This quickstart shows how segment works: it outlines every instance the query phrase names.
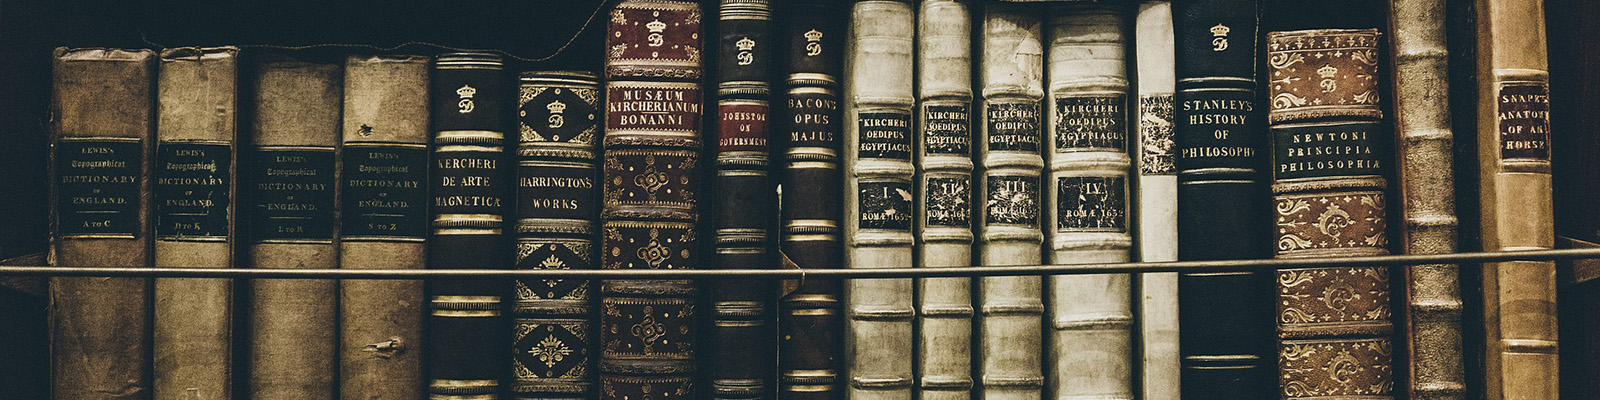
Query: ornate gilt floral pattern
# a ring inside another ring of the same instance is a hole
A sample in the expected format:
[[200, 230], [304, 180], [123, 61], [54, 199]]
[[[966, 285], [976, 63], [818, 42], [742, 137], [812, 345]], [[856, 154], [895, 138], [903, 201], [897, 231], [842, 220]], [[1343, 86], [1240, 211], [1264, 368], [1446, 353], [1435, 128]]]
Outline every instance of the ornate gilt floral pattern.
[[634, 298], [608, 297], [603, 299], [603, 309], [600, 328], [606, 333], [602, 349], [608, 358], [616, 359], [649, 356], [656, 359], [692, 359], [694, 352], [692, 341], [694, 318], [693, 306], [687, 298]]
[[1295, 325], [1349, 322], [1387, 321], [1391, 318], [1388, 269], [1379, 267], [1338, 267], [1282, 270], [1277, 273], [1279, 305], [1279, 325], [1290, 329]]
[[1268, 33], [1268, 62], [1270, 75], [1271, 105], [1270, 120], [1274, 122], [1333, 116], [1356, 116], [1376, 118], [1381, 116], [1379, 105], [1378, 47], [1381, 43], [1379, 32], [1372, 29], [1358, 30], [1323, 30]]
[[600, 381], [602, 399], [655, 400], [679, 400], [690, 399], [694, 393], [693, 381], [686, 377], [675, 376], [669, 377], [645, 377], [602, 375]]
[[692, 1], [623, 1], [613, 9], [606, 38], [608, 51], [607, 72], [612, 76], [697, 78], [701, 76], [700, 32], [702, 15], [697, 4]]
[[1387, 249], [1385, 200], [1383, 192], [1342, 192], [1337, 195], [1307, 194], [1279, 195], [1275, 197], [1276, 208], [1277, 249], [1280, 253], [1300, 250], [1326, 248], [1368, 248]]
[[606, 179], [604, 183], [604, 199], [608, 208], [621, 208], [633, 206], [655, 207], [680, 210], [690, 210], [696, 202], [693, 190], [694, 179], [690, 176], [696, 165], [696, 154], [688, 151], [672, 151], [624, 149], [607, 150], [604, 165]]
[[1353, 339], [1349, 340], [1292, 340], [1281, 343], [1279, 358], [1280, 384], [1285, 398], [1324, 398], [1338, 396], [1388, 396], [1393, 389], [1392, 344], [1388, 339]]
[[588, 376], [586, 361], [589, 353], [589, 323], [584, 320], [574, 320], [525, 318], [517, 320], [514, 331], [514, 339], [516, 352], [513, 356], [513, 369], [517, 379], [536, 381], [542, 379], [581, 379]]

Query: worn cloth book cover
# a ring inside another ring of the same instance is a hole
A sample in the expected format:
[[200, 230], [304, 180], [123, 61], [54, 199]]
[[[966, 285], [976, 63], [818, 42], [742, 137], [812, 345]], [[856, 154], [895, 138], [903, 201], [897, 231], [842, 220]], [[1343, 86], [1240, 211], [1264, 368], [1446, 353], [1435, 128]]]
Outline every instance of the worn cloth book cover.
[[[1041, 178], [1044, 167], [1042, 135], [1045, 125], [1041, 111], [1044, 93], [1043, 9], [1027, 5], [985, 4], [983, 9], [978, 82], [982, 97], [976, 155], [982, 168], [975, 186], [979, 242], [977, 248], [979, 266], [1042, 265], [1043, 248]], [[1040, 397], [1045, 383], [1043, 372], [1043, 278], [1039, 276], [997, 276], [981, 278], [978, 282], [978, 389], [980, 398]]]
[[[630, 0], [617, 4], [611, 11], [607, 39], [604, 152], [603, 157], [603, 200], [600, 267], [606, 269], [698, 269], [705, 258], [700, 255], [698, 221], [700, 217], [702, 125], [703, 15], [698, 3], [680, 1]], [[694, 380], [697, 364], [697, 314], [694, 307], [698, 284], [688, 280], [605, 280], [601, 288], [599, 399], [634, 399], [648, 397], [660, 400], [698, 398]]]
[[[242, 202], [240, 211], [246, 222], [242, 240], [248, 246], [243, 257], [251, 268], [314, 269], [337, 269], [337, 152], [340, 139], [343, 69], [341, 64], [305, 61], [276, 56], [263, 58], [249, 66], [247, 79], [253, 95], [248, 99], [252, 117], [240, 161]], [[251, 280], [248, 305], [248, 364], [245, 386], [249, 398], [334, 399], [336, 394], [337, 302], [337, 280], [283, 279]]]
[[[339, 266], [345, 269], [422, 269], [425, 265], [425, 245], [430, 221], [427, 195], [429, 154], [429, 57], [403, 56], [350, 56], [345, 60], [341, 138]], [[390, 280], [344, 280], [340, 282], [339, 321], [340, 396], [358, 398], [421, 399], [425, 389], [422, 375], [424, 296], [422, 281]]]
[[[51, 61], [51, 235], [50, 263], [57, 266], [100, 267], [146, 266], [150, 264], [151, 224], [150, 190], [156, 116], [156, 54], [148, 50], [57, 47]], [[54, 277], [49, 282], [51, 380], [52, 392], [60, 398], [101, 399], [143, 398], [150, 396], [150, 278]]]
[[[155, 225], [154, 266], [185, 268], [232, 268], [238, 237], [235, 232], [237, 191], [238, 48], [218, 48], [170, 48], [162, 51], [158, 78], [157, 142], [152, 187]], [[233, 397], [234, 285], [229, 279], [156, 278], [154, 284], [153, 317], [153, 396], [161, 399], [188, 396], [227, 399]]]

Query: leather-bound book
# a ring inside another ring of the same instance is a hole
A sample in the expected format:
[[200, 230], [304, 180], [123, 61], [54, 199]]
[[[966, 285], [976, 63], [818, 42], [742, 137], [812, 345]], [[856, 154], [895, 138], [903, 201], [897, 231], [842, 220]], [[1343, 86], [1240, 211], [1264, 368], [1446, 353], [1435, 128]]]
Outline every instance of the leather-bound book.
[[[770, 75], [778, 46], [773, 46], [771, 3], [767, 0], [724, 0], [720, 2], [717, 51], [717, 142], [715, 146], [714, 213], [708, 215], [715, 230], [713, 267], [727, 269], [756, 269], [775, 268], [775, 217], [777, 202], [776, 182], [770, 175], [769, 115], [771, 92]], [[710, 399], [772, 399], [772, 372], [776, 359], [772, 307], [774, 282], [748, 279], [726, 279], [711, 281], [712, 326], [709, 356]]]
[[[1549, 83], [1543, 0], [1481, 0], [1476, 2], [1477, 22], [1478, 143], [1480, 226], [1482, 250], [1490, 251], [1548, 249], [1554, 245], [1554, 225], [1550, 155]], [[1514, 261], [1483, 264], [1482, 285], [1485, 350], [1483, 376], [1486, 399], [1553, 399], [1557, 397], [1558, 356], [1556, 306], [1557, 285], [1553, 261]]]
[[[429, 227], [427, 190], [429, 155], [429, 58], [421, 56], [349, 56], [345, 62], [340, 186], [340, 269], [424, 269], [425, 245]], [[424, 399], [422, 370], [424, 294], [422, 280], [344, 280], [340, 282], [339, 378], [341, 398]]]
[[[914, 138], [917, 157], [917, 211], [915, 221], [920, 267], [964, 267], [972, 265], [972, 134], [972, 16], [966, 3], [953, 0], [924, 0], [920, 2], [917, 30], [917, 130]], [[917, 280], [917, 385], [924, 400], [962, 400], [970, 398], [972, 386], [972, 325], [973, 307], [970, 278], [923, 278]]]
[[[1390, 0], [1387, 27], [1393, 72], [1391, 117], [1395, 130], [1395, 181], [1400, 228], [1395, 249], [1403, 254], [1451, 253], [1457, 251], [1458, 219], [1456, 213], [1452, 146], [1455, 141], [1451, 123], [1444, 10], [1445, 0]], [[1402, 340], [1396, 348], [1396, 361], [1404, 361], [1396, 371], [1405, 399], [1463, 399], [1465, 386], [1462, 353], [1462, 300], [1458, 266], [1454, 264], [1431, 264], [1391, 270], [1391, 278], [1399, 281], [1396, 303], [1404, 305], [1398, 322]]]
[[[837, 0], [795, 0], [778, 2], [775, 14], [781, 21], [776, 44], [783, 47], [784, 105], [777, 108], [772, 127], [786, 133], [773, 137], [783, 143], [781, 182], [781, 252], [800, 269], [843, 268], [842, 225], [841, 123], [839, 89], [845, 31], [843, 7]], [[801, 400], [835, 399], [841, 397], [842, 323], [839, 280], [810, 278], [800, 279], [780, 300], [779, 392], [782, 398]]]
[[[598, 157], [601, 129], [601, 97], [598, 78], [593, 72], [542, 71], [521, 73], [517, 112], [520, 136], [517, 152], [515, 253], [517, 269], [594, 269], [599, 210]], [[513, 282], [512, 313], [512, 397], [518, 399], [555, 399], [593, 396], [594, 307], [591, 281], [583, 279], [520, 279]]]
[[[702, 11], [696, 2], [663, 0], [623, 0], [612, 11], [607, 37], [605, 130], [602, 175], [604, 204], [601, 217], [601, 269], [693, 269], [702, 262], [696, 226], [699, 215], [702, 94]], [[700, 398], [693, 383], [696, 371], [696, 281], [686, 280], [614, 280], [602, 281], [600, 323], [599, 398], [603, 400], [640, 399], [674, 400]]]
[[[1551, 80], [1564, 83], [1551, 88], [1552, 108], [1551, 128], [1564, 133], [1552, 139], [1554, 205], [1557, 246], [1571, 248], [1600, 247], [1600, 210], [1592, 205], [1600, 192], [1600, 157], [1593, 156], [1600, 147], [1600, 114], [1590, 112], [1600, 97], [1600, 62], [1600, 52], [1592, 39], [1600, 30], [1592, 21], [1600, 14], [1600, 2], [1565, 0], [1547, 1], [1548, 32]], [[1589, 318], [1600, 303], [1600, 284], [1593, 281], [1600, 273], [1583, 273], [1586, 263], [1589, 271], [1600, 272], [1594, 260], [1573, 260], [1571, 272], [1560, 272], [1559, 310], [1561, 346], [1560, 369], [1564, 375], [1582, 377], [1600, 375], [1600, 319]], [[1562, 379], [1559, 389], [1564, 393], [1600, 393], [1600, 379]], [[1558, 272], [1569, 268], [1558, 262]]]
[[[1180, 260], [1262, 259], [1271, 255], [1269, 201], [1264, 172], [1267, 159], [1264, 105], [1257, 103], [1257, 38], [1258, 2], [1251, 0], [1175, 0], [1173, 4], [1176, 53], [1176, 110], [1175, 141], [1177, 148], [1178, 194], [1178, 247]], [[1180, 273], [1179, 284], [1180, 350], [1184, 360], [1181, 381], [1182, 398], [1199, 400], [1271, 397], [1274, 392], [1274, 301], [1270, 274], [1249, 272]]]
[[[156, 54], [150, 51], [94, 48], [56, 48], [52, 58], [51, 137], [51, 231], [50, 264], [58, 266], [89, 267], [144, 267], [150, 263], [150, 172], [154, 147]], [[149, 397], [150, 315], [150, 278], [56, 277], [49, 280], [52, 394], [61, 399], [136, 399]]]
[[[1099, 4], [1058, 6], [1051, 9], [1047, 54], [1046, 145], [1049, 170], [1043, 187], [1047, 238], [1051, 248], [1049, 264], [1117, 263], [1130, 261], [1132, 242], [1128, 223], [1129, 173], [1132, 163], [1128, 153], [1128, 107], [1130, 91], [1126, 63], [1126, 7]], [[1133, 399], [1133, 317], [1130, 273], [1094, 275], [1057, 275], [1049, 277], [1049, 314], [1050, 322], [1048, 391], [1062, 397], [1093, 396], [1115, 399]]]
[[[154, 266], [159, 267], [198, 268], [224, 268], [233, 266], [235, 236], [236, 166], [238, 48], [175, 48], [162, 51], [158, 79], [157, 145], [152, 190], [155, 223]], [[233, 367], [233, 287], [231, 279], [157, 278], [154, 284], [153, 358], [154, 398], [196, 397], [225, 400], [232, 397]]]
[[[1324, 29], [1270, 31], [1266, 37], [1272, 142], [1272, 166], [1276, 256], [1280, 258], [1376, 256], [1388, 254], [1386, 195], [1390, 132], [1383, 115], [1381, 34], [1375, 29]], [[1308, 267], [1276, 270], [1280, 399], [1333, 398], [1392, 398], [1394, 368], [1388, 267]], [[1314, 15], [1293, 12], [1308, 21]], [[1300, 5], [1284, 1], [1285, 10]]]
[[[480, 53], [446, 53], [433, 59], [430, 93], [432, 135], [431, 192], [431, 234], [427, 242], [427, 267], [431, 269], [506, 269], [512, 253], [504, 229], [507, 199], [511, 189], [507, 142], [512, 84], [498, 55]], [[510, 332], [502, 315], [502, 296], [508, 289], [496, 279], [442, 279], [428, 282], [429, 303], [426, 366], [429, 376], [429, 392], [432, 397], [498, 396], [509, 359], [501, 355], [509, 345]]]
[[[273, 57], [251, 64], [248, 87], [253, 91], [247, 145], [241, 157], [243, 233], [247, 248], [243, 257], [251, 268], [337, 269], [337, 152], [340, 136], [343, 80], [342, 65]], [[262, 279], [249, 282], [246, 392], [249, 398], [335, 399], [336, 370], [337, 306], [337, 280], [286, 279]]]
[[[1142, 262], [1177, 261], [1177, 179], [1174, 162], [1175, 146], [1173, 140], [1174, 106], [1174, 55], [1172, 5], [1170, 0], [1146, 0], [1139, 3], [1134, 23], [1135, 87], [1138, 98], [1133, 119], [1136, 138], [1129, 138], [1136, 179], [1132, 208], [1137, 258]], [[1179, 398], [1180, 358], [1178, 344], [1178, 311], [1177, 272], [1140, 274], [1136, 276], [1138, 299], [1139, 377], [1141, 398], [1152, 400], [1174, 400]]]
[[[846, 265], [851, 268], [910, 268], [914, 262], [912, 229], [915, 199], [913, 183], [912, 144], [915, 9], [910, 2], [890, 0], [864, 0], [853, 4], [845, 62], [844, 154], [845, 182], [843, 195], [845, 231]], [[913, 283], [911, 279], [859, 279], [845, 281], [847, 316], [845, 355], [849, 379], [848, 398], [859, 400], [905, 399], [911, 396], [914, 370], [913, 354]]]
[[[979, 87], [982, 95], [977, 153], [981, 168], [975, 188], [979, 239], [978, 250], [980, 266], [1037, 265], [1043, 263], [1042, 199], [1043, 149], [1044, 50], [1042, 41], [1043, 9], [1034, 6], [991, 4], [985, 6], [981, 31]], [[1043, 366], [1043, 278], [1039, 276], [998, 276], [980, 278], [978, 284], [978, 397], [983, 398], [1040, 398], [1044, 384]]]

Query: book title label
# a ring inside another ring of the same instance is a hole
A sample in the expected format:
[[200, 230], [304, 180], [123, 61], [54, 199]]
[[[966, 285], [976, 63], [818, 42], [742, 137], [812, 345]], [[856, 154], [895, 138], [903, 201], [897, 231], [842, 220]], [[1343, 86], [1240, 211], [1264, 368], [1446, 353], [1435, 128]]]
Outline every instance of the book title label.
[[971, 204], [970, 179], [963, 177], [949, 177], [927, 176], [924, 181], [925, 221], [926, 226], [936, 226], [966, 228], [970, 227]]
[[225, 240], [229, 234], [229, 207], [231, 199], [232, 144], [224, 142], [163, 142], [158, 145], [155, 178], [152, 189], [155, 200], [156, 234], [159, 240], [197, 240], [206, 241]]
[[259, 242], [286, 241], [330, 241], [333, 237], [335, 198], [335, 151], [331, 148], [312, 149], [263, 147], [255, 152], [247, 169], [250, 194], [249, 199], [249, 224], [252, 241]]
[[972, 138], [970, 104], [965, 101], [947, 101], [941, 102], [930, 101], [922, 103], [923, 153], [930, 155], [946, 155], [969, 156]]
[[536, 218], [591, 220], [595, 218], [594, 212], [597, 208], [595, 191], [596, 169], [591, 165], [577, 163], [534, 160], [523, 160], [519, 167], [518, 175], [516, 204], [520, 218]]
[[1080, 176], [1057, 178], [1056, 215], [1056, 231], [1061, 232], [1127, 232], [1126, 180], [1122, 177]]
[[769, 151], [768, 140], [768, 102], [760, 100], [744, 100], [724, 100], [718, 104], [719, 128], [718, 148], [720, 152], [756, 152], [765, 153]]
[[1500, 83], [1499, 92], [1496, 98], [1501, 159], [1523, 159], [1548, 160], [1550, 156], [1549, 143], [1549, 93], [1547, 81], [1509, 81]]
[[1055, 137], [1056, 152], [1067, 152], [1089, 150], [1125, 151], [1127, 144], [1127, 96], [1123, 94], [1097, 94], [1054, 97], [1056, 122]]
[[698, 135], [702, 108], [700, 87], [692, 83], [640, 82], [613, 82], [608, 83], [606, 102], [606, 129], [613, 132], [634, 130], [663, 131], [681, 135]]
[[421, 241], [426, 236], [428, 227], [427, 208], [427, 169], [428, 153], [425, 145], [367, 144], [346, 143], [343, 149], [341, 216], [342, 239]]
[[787, 126], [789, 133], [789, 148], [793, 157], [795, 150], [802, 150], [808, 153], [816, 148], [837, 150], [840, 146], [837, 138], [839, 106], [836, 93], [823, 88], [797, 88], [790, 91], [787, 102], [789, 120]]
[[1038, 153], [1042, 139], [1040, 125], [1040, 104], [1036, 101], [989, 101], [985, 105], [988, 151], [1014, 151], [1032, 153]]
[[141, 175], [144, 160], [142, 143], [136, 139], [63, 139], [55, 144], [57, 232], [62, 237], [103, 237], [134, 238], [140, 234], [139, 215], [143, 205], [140, 197]]
[[914, 197], [909, 183], [898, 181], [866, 181], [859, 184], [858, 193], [859, 229], [910, 230], [912, 223]]
[[502, 147], [495, 145], [478, 145], [460, 144], [445, 139], [453, 132], [441, 132], [435, 141], [436, 149], [433, 162], [434, 182], [432, 201], [435, 234], [500, 234], [503, 224], [507, 172], [501, 167], [505, 154]]
[[859, 114], [858, 126], [859, 132], [859, 140], [858, 157], [863, 159], [870, 158], [878, 158], [910, 161], [911, 157], [911, 117], [908, 113], [896, 112], [864, 112]]
[[1021, 176], [999, 175], [987, 177], [987, 188], [988, 194], [984, 208], [985, 222], [989, 224], [1004, 224], [1034, 227], [1038, 226], [1040, 213], [1040, 179], [1036, 176]]
[[1205, 168], [1259, 168], [1261, 153], [1258, 149], [1265, 141], [1259, 129], [1255, 129], [1252, 117], [1256, 108], [1254, 101], [1256, 91], [1248, 89], [1214, 89], [1210, 90], [1186, 90], [1178, 93], [1178, 118], [1181, 128], [1176, 131], [1175, 139], [1179, 152], [1176, 161], [1179, 171]]
[[1274, 178], [1281, 179], [1374, 175], [1381, 174], [1385, 157], [1379, 156], [1384, 152], [1380, 144], [1385, 143], [1388, 135], [1382, 133], [1380, 124], [1368, 122], [1360, 123], [1295, 125], [1273, 127]]
[[1138, 124], [1140, 137], [1139, 162], [1140, 173], [1146, 175], [1171, 175], [1175, 173], [1173, 127], [1174, 99], [1171, 93], [1141, 96], [1139, 100], [1140, 115]]

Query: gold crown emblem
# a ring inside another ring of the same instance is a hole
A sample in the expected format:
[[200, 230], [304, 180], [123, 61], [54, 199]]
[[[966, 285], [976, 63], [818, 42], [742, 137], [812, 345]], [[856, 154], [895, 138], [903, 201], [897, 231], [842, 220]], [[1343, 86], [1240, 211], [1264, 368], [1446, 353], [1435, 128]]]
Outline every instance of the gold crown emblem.
[[805, 33], [804, 36], [807, 41], [813, 42], [820, 41], [823, 35], [822, 33], [818, 31], [813, 29]]
[[1231, 30], [1230, 28], [1221, 24], [1219, 24], [1209, 29], [1215, 37], [1223, 37], [1227, 35]]
[[563, 113], [567, 106], [563, 103], [558, 100], [553, 101], [547, 105], [547, 109], [552, 113]]
[[756, 43], [755, 41], [747, 37], [745, 37], [735, 43], [739, 51], [751, 51], [755, 47]]
[[464, 85], [455, 91], [457, 95], [462, 98], [470, 98], [474, 96], [477, 90], [469, 85]]
[[650, 22], [645, 25], [648, 30], [653, 33], [662, 33], [667, 28], [667, 24], [662, 22], [657, 19]]
[[1334, 78], [1338, 71], [1337, 68], [1330, 65], [1325, 65], [1317, 70], [1317, 74], [1323, 78]]

